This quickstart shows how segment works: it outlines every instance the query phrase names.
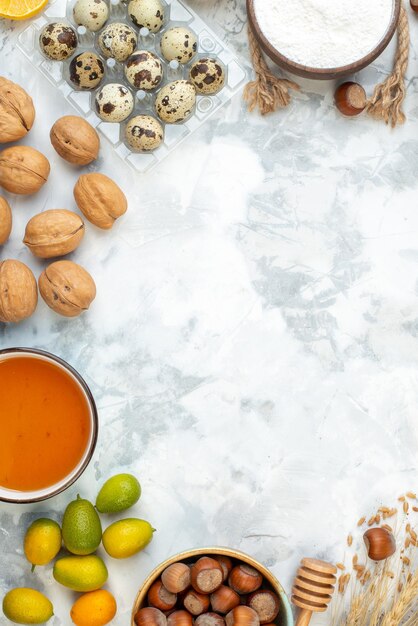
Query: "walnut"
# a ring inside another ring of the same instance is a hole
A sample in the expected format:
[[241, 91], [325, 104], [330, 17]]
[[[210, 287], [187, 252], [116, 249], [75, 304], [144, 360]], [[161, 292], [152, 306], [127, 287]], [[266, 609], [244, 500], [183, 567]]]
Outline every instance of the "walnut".
[[64, 116], [56, 121], [52, 127], [50, 133], [50, 140], [57, 153], [64, 159], [69, 162], [76, 165], [87, 165], [96, 159], [99, 153], [100, 143], [99, 137], [95, 129], [86, 121], [82, 118], [77, 116]]
[[18, 322], [30, 316], [36, 309], [38, 298], [38, 294], [36, 281], [31, 269], [18, 260], [10, 259], [0, 262], [0, 322]]
[[79, 208], [88, 220], [100, 228], [105, 229], [110, 229], [113, 225], [116, 219], [125, 213], [127, 209], [127, 201], [125, 195], [115, 182], [106, 176], [100, 173], [90, 173], [80, 176], [74, 188], [74, 197]]
[[93, 279], [89, 273], [81, 266], [71, 261], [62, 260], [50, 264], [42, 273], [39, 278], [39, 290], [43, 299], [49, 307], [57, 313], [67, 317], [75, 317], [87, 310], [94, 299], [96, 295], [96, 287]]
[[80, 216], [73, 212], [63, 209], [51, 209], [38, 214], [31, 218], [27, 224], [23, 242], [35, 256], [42, 258], [48, 258], [65, 255], [76, 249], [80, 243], [84, 235], [84, 223]]
[[0, 143], [6, 143], [16, 141], [20, 139], [26, 135], [32, 127], [35, 116], [35, 111], [32, 100], [23, 88], [11, 81], [5, 78], [0, 76]]
[[0, 186], [12, 193], [25, 195], [36, 193], [44, 185], [48, 178], [50, 171], [50, 164], [46, 157], [38, 151], [28, 146], [14, 146], [0, 151]]
[[4, 244], [8, 239], [10, 235], [12, 226], [12, 214], [10, 206], [6, 199], [0, 196], [0, 245]]

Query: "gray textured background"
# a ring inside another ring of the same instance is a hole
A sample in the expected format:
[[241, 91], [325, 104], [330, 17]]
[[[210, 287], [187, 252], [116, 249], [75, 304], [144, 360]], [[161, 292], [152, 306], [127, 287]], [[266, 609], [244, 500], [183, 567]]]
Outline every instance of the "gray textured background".
[[[74, 258], [90, 269], [97, 283], [98, 297], [88, 314], [71, 322], [56, 316], [41, 302], [33, 318], [18, 326], [0, 327], [0, 346], [27, 345], [48, 349], [67, 359], [85, 376], [97, 399], [102, 427], [94, 461], [78, 484], [63, 496], [35, 507], [0, 506], [0, 589], [30, 583], [47, 592], [55, 604], [54, 626], [67, 623], [73, 595], [56, 587], [49, 567], [31, 576], [22, 554], [23, 530], [33, 515], [58, 514], [77, 492], [93, 498], [100, 482], [117, 471], [135, 471], [143, 484], [143, 496], [134, 513], [149, 520], [159, 530], [147, 551], [126, 562], [111, 562], [109, 587], [116, 595], [121, 609], [114, 624], [125, 625], [138, 586], [151, 567], [178, 550], [218, 543], [245, 550], [269, 565], [288, 589], [298, 561], [305, 554], [340, 559], [346, 535], [358, 518], [383, 502], [391, 504], [398, 494], [417, 484], [418, 326], [418, 261], [417, 18], [412, 16], [412, 57], [408, 74], [407, 125], [394, 131], [365, 117], [350, 121], [339, 116], [332, 103], [333, 84], [306, 82], [290, 108], [264, 119], [246, 112], [239, 95], [147, 177], [138, 179], [105, 145], [99, 161], [91, 167], [114, 176], [128, 193], [130, 210], [109, 234], [91, 228]], [[53, 170], [49, 184], [35, 198], [13, 199], [15, 223], [11, 240], [1, 252], [1, 258], [18, 257], [39, 272], [41, 267], [20, 244], [26, 220], [42, 208], [73, 207], [72, 190], [77, 172], [59, 160], [48, 143], [48, 130], [57, 117], [73, 110], [40, 75], [34, 73], [14, 46], [21, 25], [0, 25], [0, 72], [27, 87], [37, 104], [38, 122], [26, 142], [41, 148], [51, 160]], [[240, 55], [247, 56], [244, 0], [190, 3]], [[358, 77], [368, 89], [389, 70], [394, 47]]]

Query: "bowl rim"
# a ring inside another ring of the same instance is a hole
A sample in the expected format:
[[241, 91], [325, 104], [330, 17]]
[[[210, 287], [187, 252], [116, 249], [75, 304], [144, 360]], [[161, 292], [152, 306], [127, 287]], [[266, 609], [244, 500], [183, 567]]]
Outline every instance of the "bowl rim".
[[295, 62], [285, 56], [274, 47], [265, 36], [258, 23], [255, 13], [254, 0], [246, 0], [247, 6], [247, 11], [249, 23], [259, 44], [265, 53], [279, 66], [287, 71], [304, 78], [324, 80], [336, 79], [347, 75], [356, 73], [370, 64], [385, 50], [395, 33], [399, 18], [401, 7], [401, 0], [393, 0], [393, 6], [392, 17], [386, 32], [375, 48], [359, 60], [344, 66], [333, 68], [315, 68]]
[[85, 458], [75, 473], [70, 476], [62, 485], [54, 489], [55, 485], [51, 485], [52, 491], [40, 496], [24, 497], [20, 495], [26, 493], [15, 490], [19, 497], [14, 498], [2, 496], [0, 492], [0, 502], [4, 502], [14, 504], [27, 504], [39, 502], [47, 500], [65, 491], [80, 478], [91, 461], [97, 444], [98, 436], [99, 424], [97, 407], [92, 392], [84, 379], [73, 366], [60, 357], [42, 349], [21, 347], [8, 348], [0, 349], [0, 358], [4, 355], [22, 355], [26, 354], [31, 355], [38, 356], [57, 364], [72, 375], [83, 391], [90, 408], [91, 428], [92, 429], [90, 441], [85, 451]]
[[283, 608], [286, 622], [281, 626], [294, 626], [294, 617], [289, 599], [283, 587], [276, 577], [268, 568], [251, 556], [239, 550], [220, 546], [214, 546], [210, 547], [190, 549], [176, 554], [162, 562], [151, 571], [142, 584], [136, 596], [132, 610], [131, 617], [131, 626], [135, 626], [134, 617], [137, 611], [141, 608], [149, 589], [152, 584], [162, 573], [168, 566], [174, 563], [198, 556], [211, 555], [225, 556], [242, 561], [258, 570], [268, 581], [278, 594]]

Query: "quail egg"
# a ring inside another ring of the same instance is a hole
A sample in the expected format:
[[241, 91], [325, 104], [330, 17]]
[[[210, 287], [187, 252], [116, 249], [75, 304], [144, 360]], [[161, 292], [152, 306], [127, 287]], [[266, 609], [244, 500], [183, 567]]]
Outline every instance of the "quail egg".
[[98, 86], [103, 78], [105, 71], [104, 65], [102, 61], [95, 53], [86, 51], [79, 54], [72, 59], [69, 68], [69, 75], [71, 83], [80, 89], [84, 90], [93, 89]]
[[61, 61], [71, 56], [75, 51], [78, 44], [76, 32], [72, 27], [64, 23], [56, 22], [46, 25], [41, 31], [39, 39], [40, 47], [43, 52], [49, 59]]
[[126, 78], [131, 85], [137, 89], [149, 91], [157, 87], [161, 82], [163, 75], [163, 69], [161, 60], [152, 52], [143, 50], [134, 53], [127, 61], [124, 69]]
[[201, 58], [193, 63], [189, 75], [191, 81], [195, 87], [197, 93], [209, 95], [216, 93], [222, 88], [225, 82], [225, 70], [222, 64], [217, 59], [211, 58]]
[[104, 0], [77, 0], [73, 9], [73, 15], [75, 23], [84, 26], [88, 31], [95, 32], [101, 29], [107, 21], [109, 14], [108, 6]]
[[113, 58], [119, 62], [123, 62], [132, 54], [136, 47], [137, 43], [137, 37], [135, 31], [130, 27], [123, 23], [114, 22], [108, 25], [104, 29], [100, 34], [98, 40], [98, 44], [102, 52], [106, 58]]
[[152, 151], [159, 147], [163, 141], [164, 135], [163, 127], [158, 120], [151, 116], [147, 115], [138, 115], [129, 120], [125, 129], [125, 135], [126, 141], [130, 148], [135, 151], [142, 152]]
[[182, 80], [178, 80], [168, 84], [161, 89], [157, 95], [155, 102], [155, 109], [160, 119], [168, 123], [175, 123], [185, 121], [192, 114], [196, 100], [196, 92], [194, 86], [190, 81]]
[[130, 0], [128, 7], [128, 13], [133, 23], [140, 28], [145, 27], [154, 33], [158, 32], [162, 27], [164, 19], [164, 9], [160, 0]]
[[161, 50], [164, 57], [168, 61], [177, 60], [183, 64], [187, 63], [195, 56], [197, 49], [197, 37], [192, 31], [184, 27], [175, 27], [166, 31], [163, 35], [161, 41]]
[[128, 88], [121, 84], [115, 83], [110, 83], [103, 86], [96, 95], [95, 103], [97, 113], [102, 120], [108, 122], [120, 122], [126, 119], [132, 112], [134, 106], [134, 102], [132, 94]]

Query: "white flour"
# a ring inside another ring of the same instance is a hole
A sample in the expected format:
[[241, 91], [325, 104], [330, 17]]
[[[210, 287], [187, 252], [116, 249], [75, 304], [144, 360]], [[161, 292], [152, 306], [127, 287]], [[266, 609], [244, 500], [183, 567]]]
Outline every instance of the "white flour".
[[372, 51], [384, 36], [390, 23], [393, 11], [393, 0], [254, 0], [255, 14], [260, 27], [267, 39], [278, 51], [291, 60], [313, 68], [333, 68], [340, 67], [359, 60]]

